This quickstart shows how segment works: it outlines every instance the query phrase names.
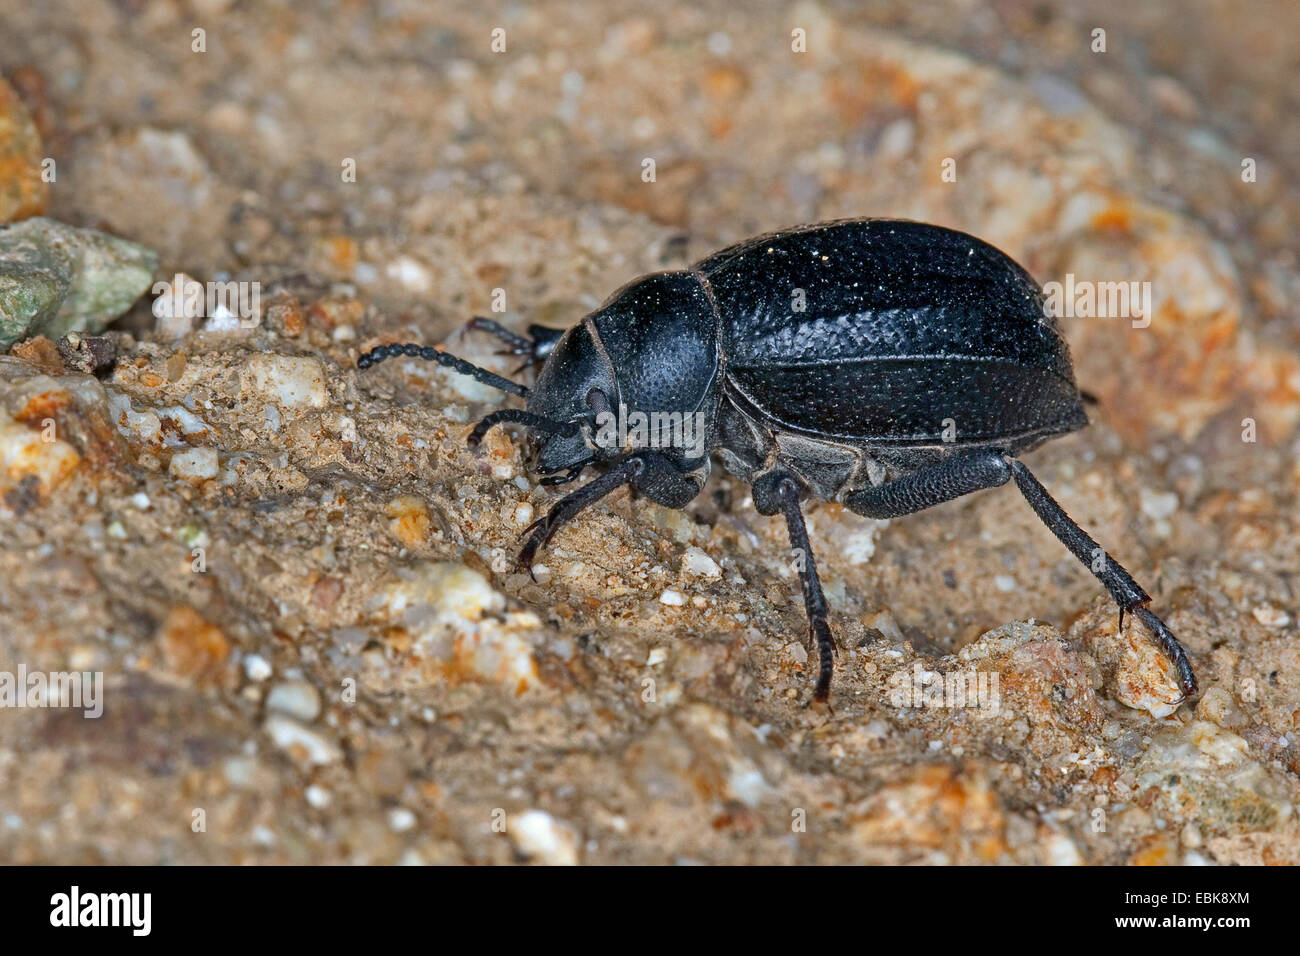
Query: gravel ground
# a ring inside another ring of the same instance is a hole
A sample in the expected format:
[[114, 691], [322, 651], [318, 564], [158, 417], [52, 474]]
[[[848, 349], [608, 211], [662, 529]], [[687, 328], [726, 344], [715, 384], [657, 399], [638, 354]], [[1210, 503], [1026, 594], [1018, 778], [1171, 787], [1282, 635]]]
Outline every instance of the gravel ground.
[[[102, 336], [29, 339], [0, 357], [0, 671], [102, 673], [102, 716], [71, 708], [0, 708], [0, 861], [12, 863], [830, 863], [1300, 863], [1300, 662], [1298, 209], [1300, 20], [1292, 3], [1133, 3], [727, 4], [463, 4], [23, 3], [0, 1], [0, 221], [41, 215], [129, 239], [158, 254], [156, 278], [260, 282], [257, 323], [155, 316], [149, 294]], [[616, 494], [559, 532], [532, 579], [511, 564], [521, 531], [556, 498], [528, 475], [525, 449], [499, 430], [473, 455], [463, 438], [499, 395], [413, 358], [357, 372], [359, 353], [385, 341], [430, 341], [508, 374], [514, 367], [462, 324], [503, 304], [502, 323], [570, 325], [635, 275], [682, 265], [732, 241], [794, 223], [862, 215], [913, 217], [973, 232], [1010, 253], [1038, 279], [1150, 282], [1151, 322], [1079, 316], [1064, 321], [1094, 425], [1030, 454], [1029, 463], [1069, 512], [1132, 571], [1191, 653], [1202, 691], [1180, 703], [1142, 630], [1118, 630], [1114, 606], [1008, 487], [887, 523], [859, 519], [833, 503], [809, 508], [809, 524], [841, 643], [831, 709], [808, 707], [812, 679], [797, 577], [787, 565], [783, 522], [754, 513], [744, 486], [719, 474], [684, 513]], [[973, 674], [998, 693], [998, 707], [910, 706], [897, 691], [917, 675]]]

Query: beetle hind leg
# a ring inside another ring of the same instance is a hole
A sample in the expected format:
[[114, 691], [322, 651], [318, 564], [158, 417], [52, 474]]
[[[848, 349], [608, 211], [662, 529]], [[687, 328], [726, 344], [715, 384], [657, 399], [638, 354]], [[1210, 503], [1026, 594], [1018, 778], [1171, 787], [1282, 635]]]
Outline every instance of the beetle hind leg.
[[1109, 556], [1061, 507], [1023, 464], [1013, 459], [1008, 459], [1012, 474], [1021, 492], [1040, 519], [1081, 563], [1090, 569], [1115, 599], [1121, 610], [1121, 628], [1123, 612], [1128, 612], [1139, 618], [1156, 637], [1178, 673], [1181, 689], [1188, 696], [1196, 692], [1198, 684], [1185, 650], [1166, 624], [1146, 607], [1152, 599], [1136, 582], [1126, 570]]
[[1012, 475], [1011, 468], [1001, 451], [993, 448], [978, 448], [953, 454], [898, 479], [850, 493], [844, 500], [845, 505], [857, 514], [878, 519], [894, 518], [917, 512], [976, 491], [1001, 485], [1008, 481]]
[[980, 448], [956, 453], [894, 481], [850, 493], [843, 501], [852, 511], [867, 517], [882, 519], [903, 516], [982, 489], [1001, 485], [1012, 479], [1040, 519], [1075, 556], [1100, 580], [1119, 605], [1122, 625], [1125, 613], [1138, 617], [1156, 637], [1176, 668], [1182, 690], [1189, 696], [1197, 690], [1197, 682], [1184, 649], [1164, 622], [1146, 607], [1152, 599], [1128, 573], [1076, 524], [1023, 464], [997, 448]]

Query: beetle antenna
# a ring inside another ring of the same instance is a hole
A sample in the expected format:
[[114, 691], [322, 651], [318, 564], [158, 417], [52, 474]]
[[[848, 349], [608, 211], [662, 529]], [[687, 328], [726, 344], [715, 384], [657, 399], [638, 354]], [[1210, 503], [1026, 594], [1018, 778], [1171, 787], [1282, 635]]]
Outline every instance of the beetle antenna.
[[467, 444], [472, 448], [477, 448], [488, 431], [495, 426], [502, 423], [520, 423], [529, 428], [536, 429], [550, 434], [570, 436], [579, 433], [580, 427], [577, 422], [560, 422], [520, 409], [502, 409], [489, 414], [477, 424], [467, 439]]
[[435, 362], [488, 386], [526, 398], [531, 391], [526, 387], [450, 354], [437, 347], [414, 344], [389, 344], [379, 346], [359, 356], [357, 363], [358, 368], [365, 369], [386, 359], [401, 356], [407, 356]]

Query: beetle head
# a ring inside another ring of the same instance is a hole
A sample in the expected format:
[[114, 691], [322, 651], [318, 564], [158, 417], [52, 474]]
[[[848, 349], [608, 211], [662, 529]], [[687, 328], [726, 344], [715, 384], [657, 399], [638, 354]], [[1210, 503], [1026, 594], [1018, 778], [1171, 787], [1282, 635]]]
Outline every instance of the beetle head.
[[575, 469], [586, 463], [608, 460], [638, 448], [653, 448], [685, 469], [697, 467], [709, 455], [718, 400], [718, 341], [713, 306], [697, 275], [680, 272], [652, 274], [619, 289], [602, 307], [564, 334], [546, 361], [528, 401], [528, 410], [558, 422], [575, 422], [581, 427], [577, 434], [544, 436], [534, 464], [543, 475]]

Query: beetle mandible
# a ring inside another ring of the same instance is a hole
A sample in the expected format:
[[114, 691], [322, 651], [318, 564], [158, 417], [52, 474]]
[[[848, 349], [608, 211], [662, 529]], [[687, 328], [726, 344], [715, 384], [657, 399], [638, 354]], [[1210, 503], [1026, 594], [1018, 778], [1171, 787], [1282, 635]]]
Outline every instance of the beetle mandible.
[[[497, 424], [520, 423], [540, 438], [531, 464], [546, 485], [572, 482], [588, 466], [604, 467], [604, 473], [557, 502], [527, 532], [518, 560], [526, 568], [562, 524], [624, 484], [668, 508], [682, 509], [701, 491], [715, 451], [726, 469], [751, 485], [754, 506], [762, 515], [783, 515], [799, 565], [810, 639], [820, 658], [813, 700], [828, 701], [836, 647], [802, 512], [803, 500], [837, 501], [863, 517], [894, 518], [1013, 480], [1039, 518], [1104, 585], [1121, 609], [1143, 621], [1172, 661], [1186, 696], [1198, 687], [1185, 651], [1165, 623], [1147, 608], [1151, 597], [1071, 519], [1017, 457], [1051, 438], [1088, 425], [1066, 342], [1031, 275], [1003, 252], [963, 232], [907, 220], [852, 219], [790, 229], [737, 243], [682, 270], [655, 273], [630, 282], [568, 331], [532, 325], [526, 338], [482, 317], [469, 325], [502, 338], [514, 353], [543, 363], [532, 390], [428, 345], [383, 344], [358, 358], [361, 369], [398, 354], [432, 360], [526, 400], [526, 408], [497, 410], [478, 423], [468, 439], [473, 447]], [[630, 447], [600, 439], [612, 415], [698, 414], [705, 440], [690, 449], [638, 440]]]

